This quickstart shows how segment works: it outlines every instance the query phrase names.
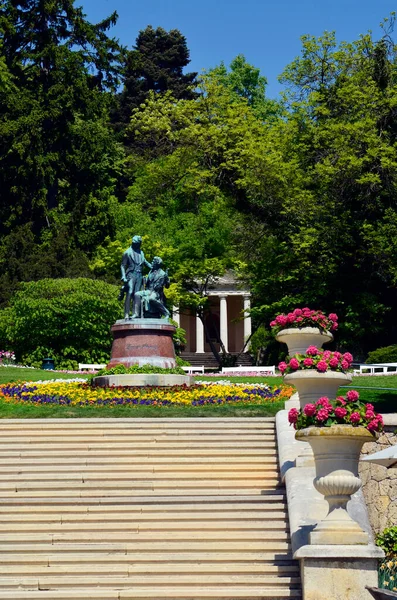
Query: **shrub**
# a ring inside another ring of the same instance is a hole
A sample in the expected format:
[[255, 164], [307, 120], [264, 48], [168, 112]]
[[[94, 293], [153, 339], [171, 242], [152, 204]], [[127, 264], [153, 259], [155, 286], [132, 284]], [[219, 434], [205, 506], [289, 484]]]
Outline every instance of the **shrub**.
[[376, 544], [384, 550], [386, 556], [380, 565], [379, 570], [379, 587], [385, 589], [396, 591], [397, 571], [397, 526], [387, 527], [382, 533], [377, 535], [376, 540]]
[[117, 299], [118, 288], [102, 281], [80, 278], [78, 279], [45, 279], [35, 282], [21, 283], [17, 291], [11, 299], [9, 308], [7, 334], [9, 343], [14, 349], [17, 361], [28, 365], [40, 367], [42, 359], [48, 356], [54, 359], [56, 368], [77, 368], [78, 362], [93, 363], [107, 362], [110, 356], [111, 340], [110, 327], [120, 315], [120, 304]]
[[366, 362], [368, 364], [386, 363], [397, 362], [397, 344], [389, 346], [380, 348], [369, 353]]

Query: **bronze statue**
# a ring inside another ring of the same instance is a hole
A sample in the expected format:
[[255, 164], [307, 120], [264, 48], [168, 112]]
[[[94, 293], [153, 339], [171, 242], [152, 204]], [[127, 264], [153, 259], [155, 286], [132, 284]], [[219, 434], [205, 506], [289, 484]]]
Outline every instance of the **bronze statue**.
[[146, 279], [145, 289], [141, 291], [136, 292], [134, 296], [134, 314], [132, 318], [140, 317], [147, 318], [159, 318], [162, 316], [169, 317], [170, 313], [165, 305], [164, 287], [168, 288], [170, 284], [168, 274], [168, 272], [162, 269], [163, 260], [159, 257], [154, 257], [150, 272]]
[[[123, 255], [121, 265], [121, 276], [123, 283], [119, 296], [121, 301], [126, 293], [124, 305], [124, 318], [129, 320], [130, 316], [131, 300], [134, 298], [135, 294], [141, 290], [143, 281], [142, 268], [145, 263], [150, 269], [152, 266], [145, 258], [144, 254], [141, 249], [142, 237], [135, 235], [132, 239], [131, 245]], [[137, 317], [139, 315], [134, 314], [133, 317]]]

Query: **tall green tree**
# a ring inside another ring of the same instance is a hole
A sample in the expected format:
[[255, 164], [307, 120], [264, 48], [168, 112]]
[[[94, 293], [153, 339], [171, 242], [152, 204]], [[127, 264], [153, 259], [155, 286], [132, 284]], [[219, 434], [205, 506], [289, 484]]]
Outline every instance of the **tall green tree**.
[[169, 90], [176, 99], [189, 99], [195, 97], [194, 87], [196, 80], [197, 73], [184, 73], [183, 71], [190, 61], [186, 39], [179, 30], [173, 29], [168, 32], [160, 27], [154, 29], [151, 25], [140, 31], [134, 49], [126, 53], [124, 72], [124, 88], [118, 99], [118, 105], [113, 116], [114, 120], [123, 131], [125, 126], [129, 123], [133, 110], [143, 104], [148, 97], [150, 91], [161, 94]]
[[[0, 58], [6, 69], [13, 90], [0, 96], [0, 232], [2, 239], [0, 246], [0, 261], [5, 287], [21, 277], [32, 278], [30, 268], [18, 272], [9, 268], [8, 255], [20, 252], [19, 240], [26, 229], [31, 234], [37, 260], [37, 249], [41, 246], [41, 264], [48, 257], [46, 272], [49, 276], [59, 274], [57, 270], [52, 273], [51, 264], [57, 261], [52, 251], [58, 237], [66, 243], [72, 257], [74, 249], [89, 253], [111, 225], [107, 215], [122, 154], [107, 123], [107, 117], [111, 91], [115, 91], [120, 61], [120, 49], [116, 40], [109, 38], [106, 32], [117, 19], [116, 12], [96, 26], [87, 21], [81, 8], [75, 7], [72, 0], [43, 1], [39, 0], [6, 0], [0, 7]], [[21, 264], [29, 264], [32, 251], [25, 257], [20, 256]], [[66, 255], [63, 276], [68, 272]]]

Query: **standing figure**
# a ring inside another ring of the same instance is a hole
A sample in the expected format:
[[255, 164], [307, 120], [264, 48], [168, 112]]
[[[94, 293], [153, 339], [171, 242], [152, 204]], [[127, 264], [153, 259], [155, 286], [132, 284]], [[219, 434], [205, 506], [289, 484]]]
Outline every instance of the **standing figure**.
[[[139, 236], [133, 236], [131, 245], [123, 255], [121, 265], [121, 277], [123, 282], [123, 286], [120, 293], [119, 298], [121, 300], [126, 292], [126, 296], [124, 306], [124, 318], [129, 320], [130, 316], [131, 301], [134, 297], [136, 293], [142, 289], [142, 268], [145, 263], [150, 269], [152, 266], [145, 258], [144, 254], [141, 249], [142, 238]], [[138, 316], [137, 314], [133, 314], [132, 319]]]
[[136, 292], [134, 298], [134, 316], [140, 316], [144, 313], [144, 317], [152, 316], [157, 319], [162, 316], [169, 317], [170, 313], [165, 305], [164, 287], [168, 288], [170, 284], [168, 273], [162, 269], [163, 260], [157, 256], [153, 258], [151, 270], [146, 279], [146, 285], [144, 290]]

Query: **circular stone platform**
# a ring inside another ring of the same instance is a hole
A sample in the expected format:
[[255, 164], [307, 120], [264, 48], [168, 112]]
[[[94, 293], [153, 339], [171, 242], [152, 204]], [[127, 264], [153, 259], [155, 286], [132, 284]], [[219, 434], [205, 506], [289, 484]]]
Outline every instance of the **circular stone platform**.
[[120, 374], [118, 375], [108, 375], [95, 377], [93, 380], [93, 385], [101, 387], [109, 387], [113, 386], [118, 387], [136, 387], [151, 386], [166, 387], [182, 385], [190, 386], [192, 380], [191, 376], [175, 374]]

